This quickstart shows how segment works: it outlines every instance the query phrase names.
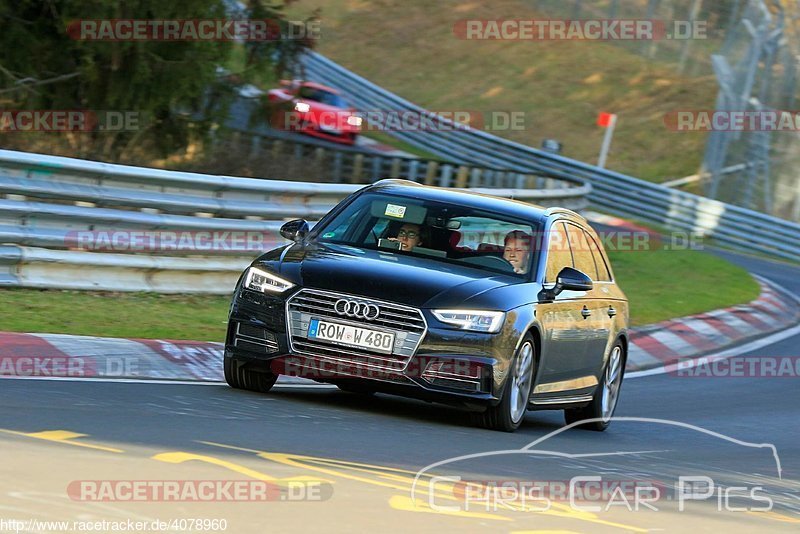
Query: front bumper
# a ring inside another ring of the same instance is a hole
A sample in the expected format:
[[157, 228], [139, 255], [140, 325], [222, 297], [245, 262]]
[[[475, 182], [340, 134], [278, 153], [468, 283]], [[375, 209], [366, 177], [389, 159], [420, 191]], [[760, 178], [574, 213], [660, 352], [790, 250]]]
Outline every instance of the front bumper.
[[311, 352], [293, 350], [287, 318], [287, 297], [262, 294], [245, 289], [239, 289], [232, 302], [225, 348], [226, 357], [234, 358], [248, 365], [280, 374], [303, 377], [323, 382], [368, 381], [371, 389], [429, 400], [467, 404], [495, 404], [499, 401], [517, 336], [509, 334], [514, 325], [507, 325], [497, 334], [467, 332], [440, 324], [427, 310], [421, 310], [426, 321], [426, 329], [413, 355], [398, 368], [371, 365], [371, 361], [352, 357], [345, 349], [340, 356], [332, 351]]

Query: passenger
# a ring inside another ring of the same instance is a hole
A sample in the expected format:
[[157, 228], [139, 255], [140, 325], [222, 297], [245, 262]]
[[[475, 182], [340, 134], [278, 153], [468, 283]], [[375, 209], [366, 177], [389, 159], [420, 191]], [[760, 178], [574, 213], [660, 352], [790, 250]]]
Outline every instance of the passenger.
[[504, 243], [504, 251], [503, 258], [510, 263], [516, 274], [526, 274], [530, 263], [531, 253], [531, 236], [525, 232], [520, 230], [514, 230], [506, 235]]
[[399, 241], [401, 246], [400, 250], [406, 251], [410, 251], [415, 247], [424, 245], [423, 244], [422, 234], [420, 225], [407, 223], [402, 225], [398, 232], [397, 238], [388, 238], [392, 241]]

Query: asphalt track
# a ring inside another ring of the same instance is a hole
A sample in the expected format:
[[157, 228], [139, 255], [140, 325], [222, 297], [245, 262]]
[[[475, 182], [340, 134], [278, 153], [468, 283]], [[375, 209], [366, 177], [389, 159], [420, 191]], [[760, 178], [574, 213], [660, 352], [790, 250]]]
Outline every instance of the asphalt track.
[[[3, 519], [98, 520], [215, 518], [228, 520], [226, 532], [533, 532], [718, 531], [735, 532], [796, 531], [800, 525], [800, 394], [797, 378], [698, 378], [664, 374], [626, 379], [616, 417], [620, 417], [605, 434], [563, 428], [562, 412], [529, 412], [522, 428], [512, 435], [469, 427], [467, 415], [456, 409], [386, 396], [365, 397], [328, 388], [283, 386], [264, 396], [216, 385], [109, 383], [86, 381], [0, 380], [0, 532]], [[67, 492], [71, 482], [90, 480], [189, 480], [266, 480], [280, 490], [269, 502], [99, 502]], [[465, 498], [451, 479], [433, 481], [430, 475], [455, 476], [490, 484], [514, 480], [514, 488], [532, 481], [548, 490], [525, 497], [482, 493]], [[795, 294], [800, 294], [800, 268], [719, 252]], [[617, 486], [625, 490], [571, 501], [557, 490], [577, 477], [599, 476], [610, 488]], [[800, 332], [777, 341], [751, 341], [742, 356], [800, 356]], [[708, 477], [698, 493], [713, 490], [711, 497], [680, 502], [674, 489], [681, 477]], [[28, 531], [59, 531], [27, 523]], [[650, 488], [638, 498], [631, 482], [638, 488]], [[527, 452], [520, 450], [538, 440]]]

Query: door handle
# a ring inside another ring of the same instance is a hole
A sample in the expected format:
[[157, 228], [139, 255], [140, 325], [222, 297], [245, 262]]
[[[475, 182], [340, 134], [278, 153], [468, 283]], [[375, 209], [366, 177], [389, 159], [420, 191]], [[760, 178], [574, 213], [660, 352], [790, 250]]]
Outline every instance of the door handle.
[[581, 315], [585, 318], [586, 318], [590, 317], [592, 312], [585, 306], [584, 306], [581, 312]]
[[610, 317], [614, 317], [617, 313], [614, 307], [612, 306], [611, 305], [608, 309], [608, 316]]

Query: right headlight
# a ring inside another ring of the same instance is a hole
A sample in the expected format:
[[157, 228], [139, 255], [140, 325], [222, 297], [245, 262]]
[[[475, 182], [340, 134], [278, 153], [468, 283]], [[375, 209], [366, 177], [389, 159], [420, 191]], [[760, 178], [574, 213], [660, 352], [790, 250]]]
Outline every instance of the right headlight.
[[269, 293], [281, 293], [295, 286], [296, 285], [276, 275], [261, 269], [254, 267], [250, 267], [247, 272], [244, 283], [244, 287], [251, 290]]
[[505, 317], [505, 313], [497, 311], [465, 310], [432, 310], [433, 315], [441, 322], [458, 326], [464, 330], [491, 333], [495, 333], [499, 331]]

